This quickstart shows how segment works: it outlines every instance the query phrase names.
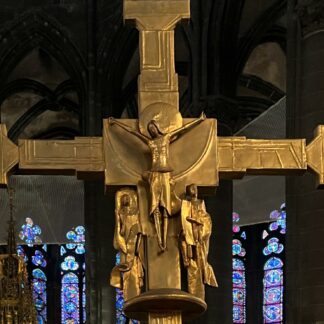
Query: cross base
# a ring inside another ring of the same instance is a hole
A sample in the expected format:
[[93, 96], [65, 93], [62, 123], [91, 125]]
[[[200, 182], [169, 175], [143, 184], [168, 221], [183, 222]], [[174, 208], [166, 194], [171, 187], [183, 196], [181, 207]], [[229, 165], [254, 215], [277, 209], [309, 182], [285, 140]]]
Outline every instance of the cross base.
[[[195, 318], [201, 315], [206, 311], [207, 307], [206, 303], [203, 300], [183, 291], [175, 289], [159, 289], [155, 290], [151, 290], [129, 300], [125, 304], [124, 311], [126, 315], [131, 318], [142, 321], [149, 321], [151, 314], [168, 317], [178, 317], [175, 313], [181, 310], [182, 320], [187, 321]], [[165, 323], [172, 323], [171, 319], [165, 321]]]

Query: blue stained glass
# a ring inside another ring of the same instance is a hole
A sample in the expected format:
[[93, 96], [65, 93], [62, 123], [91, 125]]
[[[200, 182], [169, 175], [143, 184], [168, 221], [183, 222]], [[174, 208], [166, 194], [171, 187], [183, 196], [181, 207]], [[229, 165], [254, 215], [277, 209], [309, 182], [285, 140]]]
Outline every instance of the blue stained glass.
[[83, 277], [83, 285], [82, 300], [83, 316], [83, 323], [86, 323], [86, 284], [85, 277]]
[[60, 250], [60, 254], [62, 257], [65, 253], [66, 254], [67, 251], [66, 250], [64, 247], [65, 246], [61, 246]]
[[266, 256], [272, 254], [270, 253], [280, 254], [284, 250], [284, 246], [283, 245], [279, 243], [279, 239], [274, 237], [275, 238], [271, 238], [268, 242], [268, 244], [263, 250], [263, 254], [266, 255]]
[[75, 242], [77, 238], [77, 234], [73, 231], [69, 231], [66, 235], [67, 238], [72, 241]]
[[47, 244], [44, 244], [42, 248], [46, 253], [47, 251]]
[[40, 294], [46, 290], [46, 282], [42, 280], [37, 279], [37, 280], [35, 279], [33, 283], [33, 287], [34, 291], [38, 294]]
[[233, 302], [236, 304], [242, 304], [243, 306], [244, 302], [244, 296], [245, 294], [244, 289], [242, 289], [234, 288], [233, 291]]
[[234, 257], [232, 261], [233, 263], [233, 270], [245, 270], [244, 264], [243, 261], [235, 258]]
[[80, 291], [79, 282], [79, 278], [74, 273], [70, 272], [80, 270], [82, 274], [85, 269], [85, 262], [78, 262], [75, 257], [75, 254], [82, 255], [85, 253], [85, 230], [84, 226], [78, 226], [67, 232], [66, 237], [70, 242], [61, 247], [60, 252], [61, 256], [65, 256], [64, 260], [61, 264], [61, 269], [64, 271], [70, 271], [62, 277], [62, 282], [61, 301], [63, 306], [62, 309], [62, 323], [68, 323], [81, 324], [81, 317], [82, 319], [82, 323], [86, 323], [86, 302], [85, 279], [84, 274], [82, 278], [82, 291]]
[[233, 256], [237, 255], [240, 256], [245, 256], [246, 253], [244, 247], [243, 249], [242, 244], [240, 240], [234, 239], [232, 245], [232, 254]]
[[[116, 323], [119, 324], [126, 324], [128, 320], [125, 315], [123, 311], [124, 299], [123, 295], [123, 291], [119, 289], [116, 289], [116, 303], [115, 301], [116, 309]], [[117, 266], [120, 262], [120, 255], [118, 252], [116, 255], [115, 263]], [[129, 323], [134, 324], [138, 324], [139, 322], [131, 319]]]
[[62, 323], [71, 323], [78, 324], [80, 323], [79, 308], [79, 280], [77, 276], [73, 273], [70, 272], [65, 274], [62, 278], [61, 298], [61, 302], [63, 306], [61, 311], [61, 315]]
[[286, 217], [285, 204], [282, 204], [280, 210], [281, 211], [276, 210], [270, 213], [270, 219], [276, 220], [269, 225], [269, 230], [271, 231], [275, 231], [279, 229], [280, 227], [280, 232], [281, 234], [285, 234], [286, 232]]
[[280, 214], [281, 213], [277, 210], [275, 210], [271, 212], [270, 215], [270, 219], [278, 220], [277, 219], [279, 218]]
[[33, 255], [32, 258], [32, 262], [35, 266], [46, 267], [47, 264], [43, 254], [41, 251], [37, 250], [36, 249], [34, 257]]
[[76, 245], [77, 244], [72, 243], [68, 243], [67, 245], [66, 243], [66, 248], [71, 250], [75, 249]]
[[244, 276], [241, 271], [233, 271], [232, 278], [233, 283], [235, 286], [244, 288], [245, 283], [245, 279]]
[[42, 233], [41, 229], [38, 225], [34, 225], [33, 220], [30, 218], [26, 218], [26, 223], [21, 226], [21, 230], [19, 234], [20, 239], [26, 242], [28, 246], [32, 246], [36, 243], [37, 244], [41, 243], [41, 239], [39, 235]]
[[275, 288], [270, 288], [265, 291], [265, 295], [266, 303], [269, 304], [279, 303], [282, 302], [283, 292], [283, 287], [273, 287]]
[[264, 287], [277, 286], [282, 284], [283, 282], [283, 274], [281, 269], [276, 269], [272, 270], [269, 270], [265, 272], [264, 281]]
[[232, 279], [233, 289], [233, 323], [246, 323], [246, 293], [245, 270], [244, 261], [238, 257], [245, 258], [246, 252], [241, 241], [238, 237], [239, 236], [242, 240], [246, 240], [246, 233], [244, 230], [241, 234], [241, 227], [237, 224], [241, 218], [238, 213], [232, 212], [232, 218], [233, 224], [232, 229], [234, 238], [232, 242], [232, 255], [237, 257], [232, 259], [233, 265]]
[[[246, 301], [246, 292], [245, 275], [245, 271], [243, 270], [234, 270], [233, 272], [233, 276], [232, 280], [233, 284], [233, 323], [246, 323], [245, 305]], [[244, 265], [242, 261], [238, 259], [233, 259], [233, 265], [235, 264], [236, 268], [243, 268], [244, 270]]]
[[47, 280], [45, 273], [40, 269], [34, 269], [32, 272], [33, 277], [37, 279], [41, 279], [45, 281]]
[[283, 320], [282, 311], [282, 304], [277, 304], [279, 305], [274, 305], [264, 306], [264, 308], [263, 310], [265, 323], [277, 323], [282, 321]]
[[84, 234], [85, 232], [85, 228], [82, 226], [78, 226], [77, 228], [76, 226], [75, 232], [80, 235]]
[[38, 323], [46, 323], [47, 315], [47, 300], [46, 283], [47, 279], [45, 274], [41, 269], [37, 268], [32, 271], [32, 277], [33, 275], [32, 284], [32, 293], [37, 313]]
[[276, 257], [273, 257], [271, 258], [266, 262], [264, 266], [264, 270], [278, 269], [283, 267], [283, 263], [281, 259]]
[[74, 271], [79, 269], [79, 265], [77, 261], [76, 262], [75, 257], [71, 256], [67, 256], [66, 258], [65, 256], [64, 262], [61, 263], [61, 269], [65, 271], [70, 271], [68, 270]]
[[278, 222], [274, 222], [269, 225], [269, 229], [270, 231], [274, 231], [278, 229], [278, 226], [279, 228]]
[[[273, 323], [282, 324], [283, 318], [283, 263], [281, 259], [277, 257], [270, 257], [264, 264], [263, 294], [263, 317], [264, 323]], [[269, 231], [284, 234], [286, 233], [286, 219], [285, 204], [281, 204], [280, 210], [274, 210], [270, 215], [270, 219], [274, 221], [269, 226]], [[268, 240], [267, 245], [263, 250], [263, 254], [267, 256], [273, 254], [279, 254], [283, 252], [284, 246], [276, 236]]]
[[26, 254], [25, 253], [24, 248], [20, 245], [18, 245], [17, 248], [17, 255], [23, 259], [26, 264], [28, 262], [28, 258]]
[[235, 305], [233, 307], [233, 323], [246, 323], [245, 320], [245, 308], [243, 306]]
[[85, 249], [83, 244], [78, 244], [75, 250], [75, 253], [78, 254], [83, 254], [85, 253]]

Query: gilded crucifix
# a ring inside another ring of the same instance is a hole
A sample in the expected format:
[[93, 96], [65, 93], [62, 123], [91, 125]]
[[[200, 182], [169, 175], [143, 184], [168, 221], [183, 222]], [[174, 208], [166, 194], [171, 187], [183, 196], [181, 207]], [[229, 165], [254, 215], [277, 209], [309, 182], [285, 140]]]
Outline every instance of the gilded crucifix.
[[[207, 307], [204, 298], [204, 285], [218, 286], [215, 273], [208, 262], [208, 253], [212, 216], [207, 211], [203, 200], [198, 197], [198, 191], [202, 194], [215, 190], [219, 183], [219, 178], [229, 179], [240, 178], [247, 174], [302, 174], [309, 169], [317, 174], [319, 185], [324, 186], [324, 126], [319, 126], [314, 140], [307, 147], [305, 139], [259, 140], [247, 139], [243, 137], [217, 137], [217, 120], [205, 119], [204, 115], [197, 119], [183, 119], [179, 111], [178, 81], [174, 61], [174, 29], [179, 20], [190, 18], [190, 0], [124, 0], [124, 19], [134, 22], [140, 34], [140, 53], [141, 73], [139, 77], [139, 119], [103, 120], [103, 137], [79, 137], [74, 140], [19, 140], [18, 147], [8, 139], [5, 125], [0, 125], [0, 183], [6, 186], [8, 175], [18, 167], [22, 171], [35, 174], [75, 174], [81, 179], [104, 177], [106, 192], [115, 193], [116, 207], [115, 214], [116, 224], [114, 246], [121, 252], [121, 264], [113, 269], [111, 276], [111, 284], [124, 290], [126, 299], [124, 310], [129, 317], [152, 323], [169, 323], [180, 324], [183, 319], [190, 319], [203, 313]], [[186, 289], [181, 290], [181, 281], [188, 283]], [[181, 262], [185, 270], [181, 271]]]

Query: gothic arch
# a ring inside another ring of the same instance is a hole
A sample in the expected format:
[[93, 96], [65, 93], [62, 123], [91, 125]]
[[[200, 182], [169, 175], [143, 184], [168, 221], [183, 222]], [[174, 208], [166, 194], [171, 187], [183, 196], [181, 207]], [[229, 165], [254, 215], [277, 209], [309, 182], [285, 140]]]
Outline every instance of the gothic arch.
[[[98, 91], [102, 109], [103, 116], [111, 116], [120, 117], [125, 107], [125, 103], [122, 98], [123, 94], [123, 90], [122, 88], [124, 77], [130, 62], [138, 46], [138, 33], [136, 29], [128, 26], [122, 26], [121, 24], [112, 38], [104, 38], [99, 47], [98, 56], [97, 69], [99, 73], [98, 78]], [[136, 93], [137, 88], [136, 86], [135, 91]]]
[[274, 22], [284, 15], [287, 10], [287, 0], [277, 0], [273, 5], [262, 14], [256, 22], [239, 41], [238, 51], [239, 55], [236, 64], [235, 70], [235, 74], [237, 78], [241, 73], [245, 64], [253, 50], [256, 46], [262, 43], [270, 40], [278, 42], [281, 48], [285, 42], [285, 30], [282, 28], [276, 28]]
[[[21, 116], [11, 128], [8, 135], [13, 139], [17, 139], [21, 130], [46, 110], [62, 110], [62, 106], [65, 110], [78, 114], [80, 122], [80, 129], [82, 129], [82, 116], [85, 116], [84, 112], [86, 100], [87, 76], [85, 63], [80, 53], [68, 36], [68, 32], [54, 19], [50, 17], [40, 10], [32, 10], [18, 17], [5, 26], [0, 32], [0, 43], [4, 44], [0, 48], [0, 69], [2, 77], [0, 83], [1, 88], [0, 97], [0, 104], [11, 95], [23, 91], [37, 94], [44, 98]], [[61, 84], [54, 90], [49, 89], [46, 85], [31, 79], [24, 79], [8, 80], [9, 76], [23, 59], [37, 47], [55, 59], [67, 74], [70, 78]], [[63, 96], [70, 91], [75, 91], [78, 97], [80, 108], [74, 102]]]
[[71, 77], [74, 81], [79, 81], [79, 87], [82, 92], [86, 87], [86, 66], [84, 60], [76, 46], [72, 42], [66, 30], [57, 21], [40, 10], [32, 10], [16, 18], [0, 31], [0, 42], [2, 45], [0, 48], [0, 63], [0, 69], [3, 77], [2, 80], [5, 80], [16, 65], [26, 54], [36, 47], [40, 47], [47, 51], [58, 61]]

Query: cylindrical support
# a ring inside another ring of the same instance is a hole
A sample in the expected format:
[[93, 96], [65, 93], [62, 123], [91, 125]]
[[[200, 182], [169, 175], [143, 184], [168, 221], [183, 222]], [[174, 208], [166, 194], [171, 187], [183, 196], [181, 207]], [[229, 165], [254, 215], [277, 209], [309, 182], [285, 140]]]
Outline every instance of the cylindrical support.
[[[286, 324], [322, 323], [324, 319], [324, 299], [323, 292], [324, 278], [322, 274], [324, 270], [324, 217], [324, 190], [316, 190], [316, 177], [309, 173], [301, 177], [287, 178], [287, 211], [286, 264], [285, 319]], [[297, 8], [295, 0], [290, 0], [288, 18], [288, 77], [287, 134], [288, 138], [306, 138], [308, 142], [314, 138], [313, 132], [318, 125], [324, 123], [324, 93], [323, 89], [324, 79], [323, 59], [324, 45], [324, 34], [323, 23], [324, 5], [322, 0], [304, 1], [299, 0]], [[298, 13], [298, 25], [296, 26], [296, 7]]]
[[173, 312], [171, 313], [163, 313], [165, 314], [157, 313], [149, 313], [148, 323], [151, 324], [181, 324], [182, 322], [182, 317], [181, 312]]

